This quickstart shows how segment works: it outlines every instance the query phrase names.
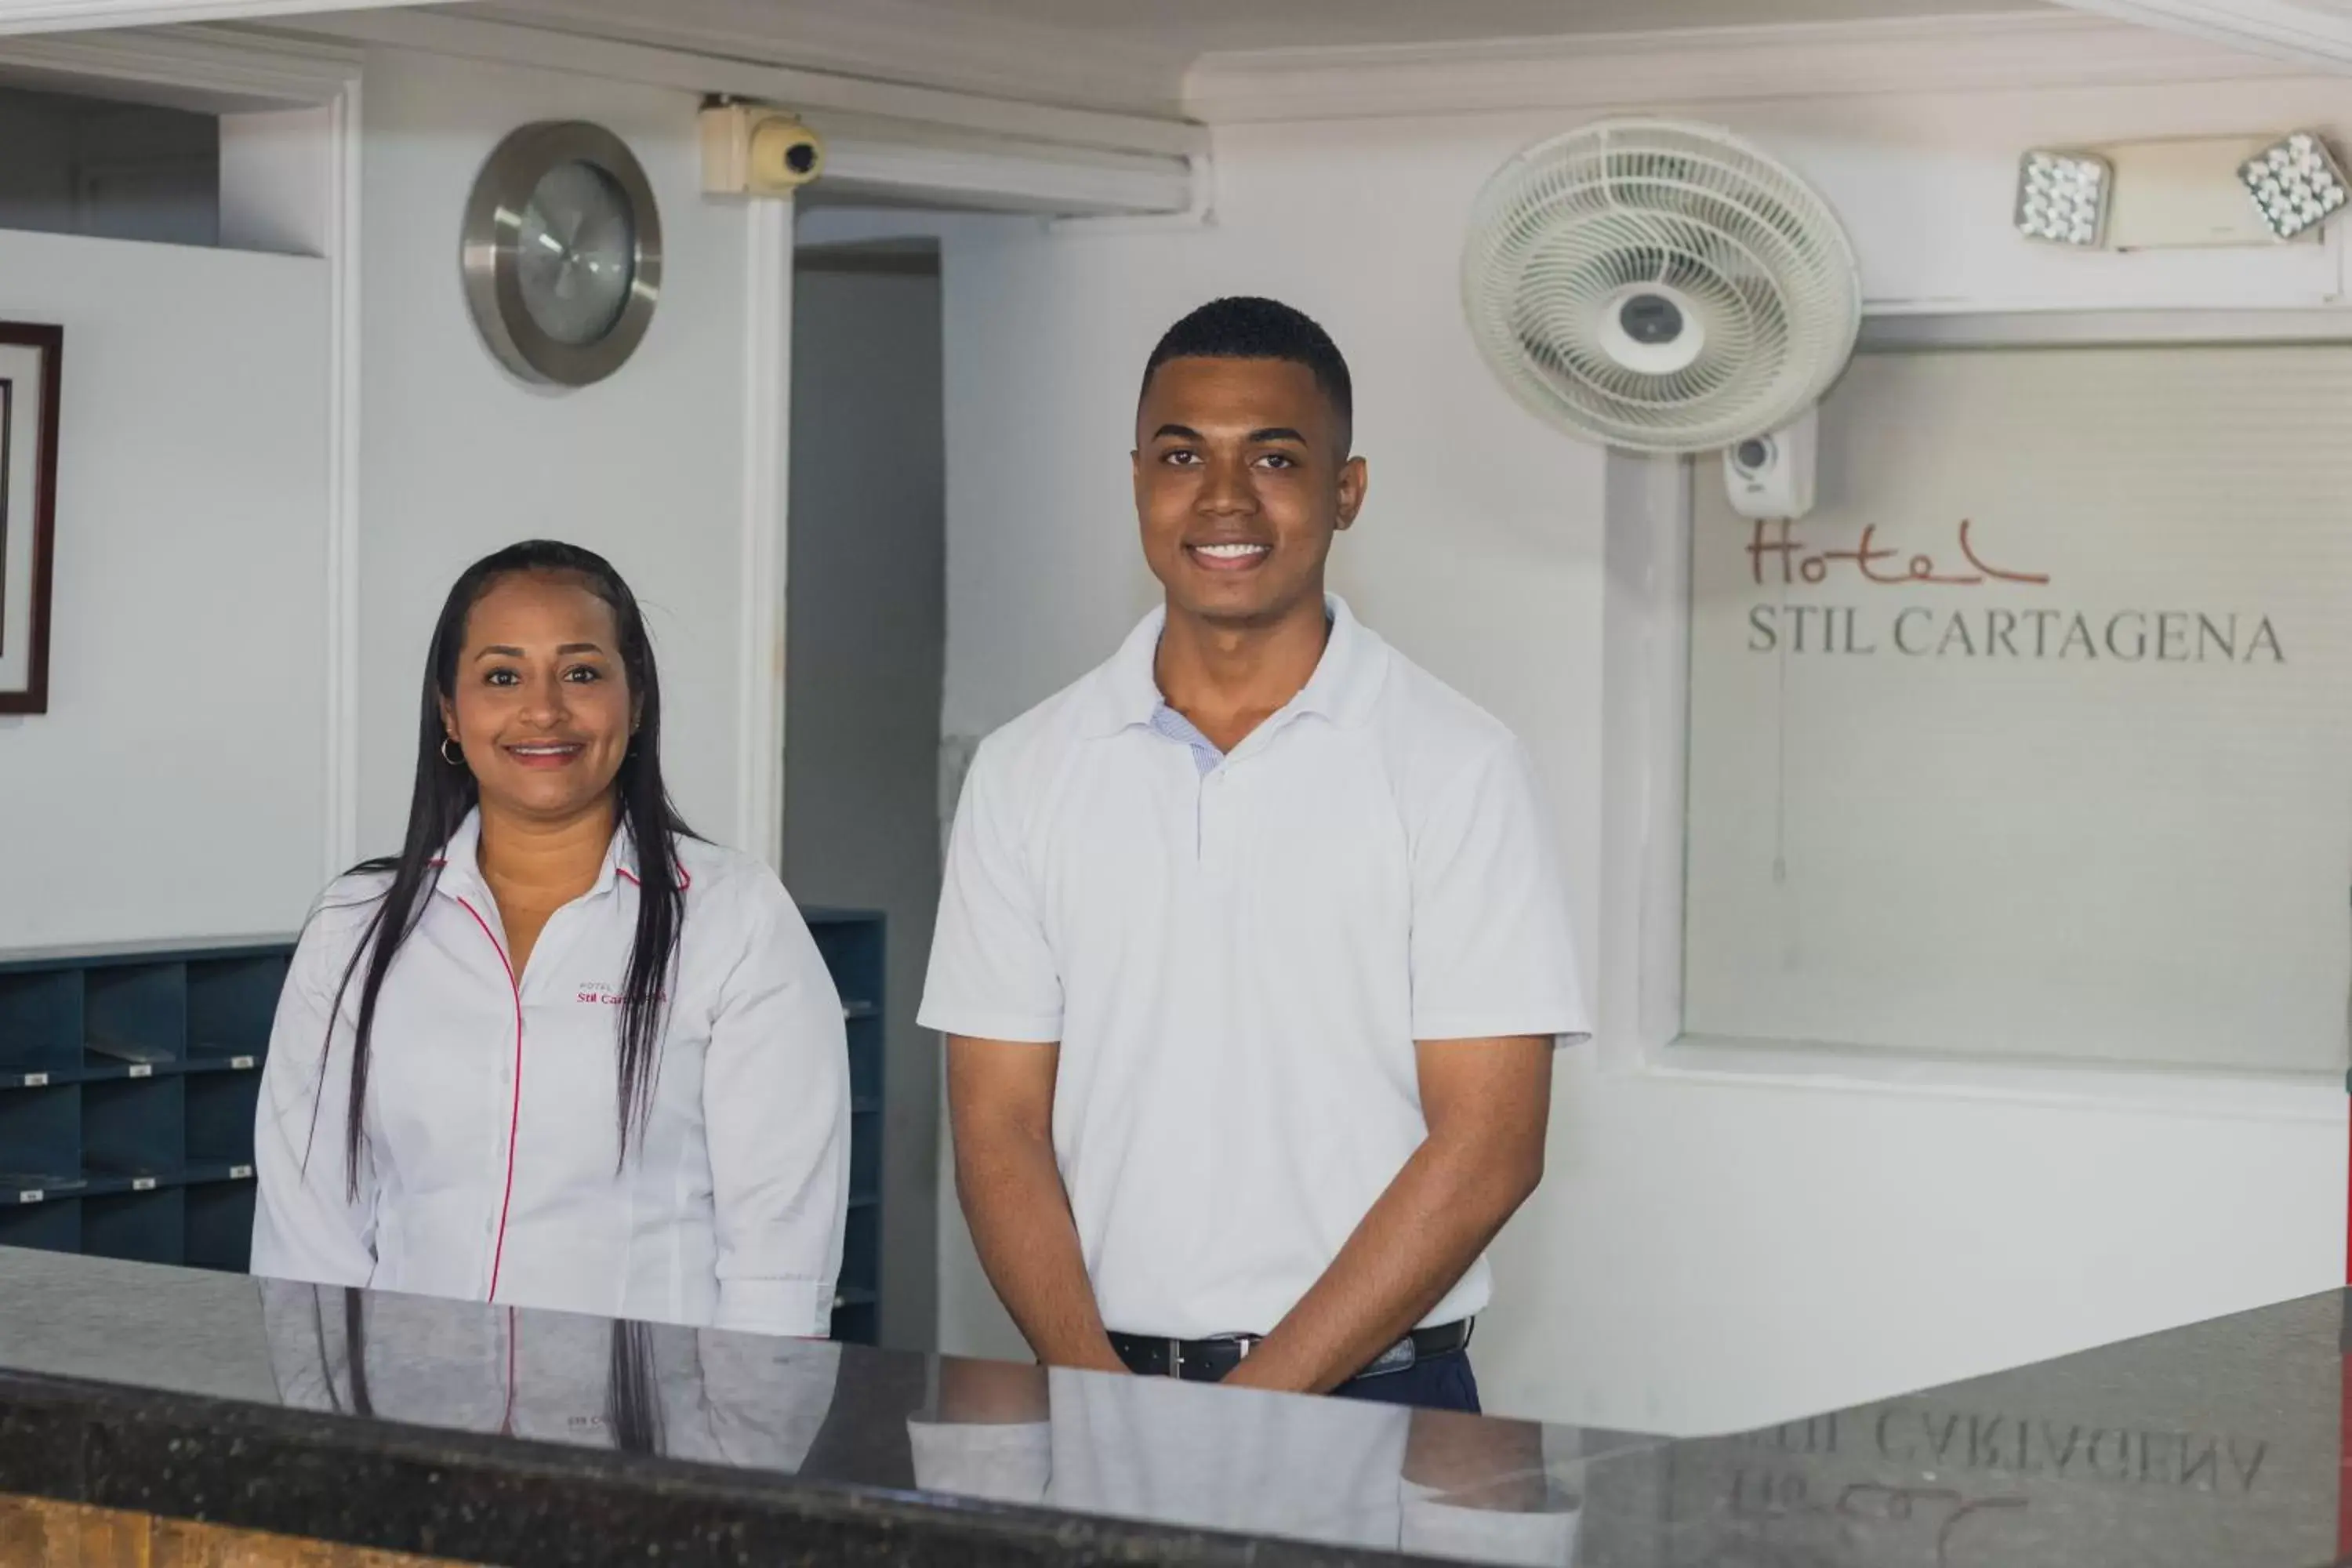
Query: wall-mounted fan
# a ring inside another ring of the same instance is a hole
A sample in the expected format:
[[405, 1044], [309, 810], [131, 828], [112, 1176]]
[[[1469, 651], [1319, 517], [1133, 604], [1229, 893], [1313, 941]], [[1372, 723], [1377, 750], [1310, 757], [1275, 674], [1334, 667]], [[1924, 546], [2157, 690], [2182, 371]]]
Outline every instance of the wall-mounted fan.
[[1464, 259], [1462, 293], [1471, 329], [1486, 361], [1520, 403], [1574, 434], [1627, 450], [1676, 454], [1749, 448], [1803, 421], [1849, 359], [1860, 324], [1861, 280], [1852, 247], [1833, 211], [1811, 187], [1771, 156], [1717, 127], [1622, 118], [1591, 124], [1524, 151], [1496, 173], [1475, 203]]

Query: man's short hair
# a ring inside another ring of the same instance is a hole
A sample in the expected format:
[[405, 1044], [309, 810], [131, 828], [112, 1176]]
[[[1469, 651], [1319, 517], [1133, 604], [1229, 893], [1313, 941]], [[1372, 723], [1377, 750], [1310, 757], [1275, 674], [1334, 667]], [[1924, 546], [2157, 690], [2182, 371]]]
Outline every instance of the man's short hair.
[[1275, 300], [1250, 296], [1228, 296], [1213, 300], [1190, 312], [1168, 330], [1150, 353], [1142, 380], [1146, 391], [1157, 368], [1172, 359], [1195, 357], [1275, 360], [1297, 363], [1307, 368], [1339, 418], [1344, 452], [1352, 421], [1352, 383], [1346, 361], [1326, 330], [1304, 313]]

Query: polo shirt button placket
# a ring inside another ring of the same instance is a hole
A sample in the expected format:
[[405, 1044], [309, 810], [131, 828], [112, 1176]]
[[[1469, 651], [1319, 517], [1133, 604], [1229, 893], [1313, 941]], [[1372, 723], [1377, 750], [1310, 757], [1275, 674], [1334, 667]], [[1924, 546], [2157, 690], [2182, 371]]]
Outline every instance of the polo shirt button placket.
[[1203, 782], [1200, 859], [1211, 885], [1222, 885], [1225, 878], [1232, 836], [1229, 779], [1232, 763], [1230, 757], [1206, 776]]

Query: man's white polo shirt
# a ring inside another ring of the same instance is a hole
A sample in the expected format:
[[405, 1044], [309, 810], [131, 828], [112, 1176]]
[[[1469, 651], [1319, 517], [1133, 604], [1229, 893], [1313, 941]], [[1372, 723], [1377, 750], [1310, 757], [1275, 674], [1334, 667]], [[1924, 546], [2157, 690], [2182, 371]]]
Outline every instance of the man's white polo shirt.
[[[1117, 1331], [1188, 1338], [1270, 1331], [1311, 1286], [1427, 1133], [1419, 1098], [1414, 1041], [1523, 1035], [1583, 1038], [1589, 1028], [1551, 835], [1522, 748], [1501, 724], [1383, 644], [1333, 597], [1328, 644], [1307, 687], [1206, 773], [1181, 742], [1155, 731], [1155, 656], [1165, 612], [1148, 616], [1108, 663], [988, 738], [972, 761], [955, 823], [920, 1024], [966, 1037], [1060, 1043], [1053, 1141], [1105, 1323]], [[1482, 1258], [1424, 1321], [1449, 1323], [1485, 1307], [1490, 1278]]]

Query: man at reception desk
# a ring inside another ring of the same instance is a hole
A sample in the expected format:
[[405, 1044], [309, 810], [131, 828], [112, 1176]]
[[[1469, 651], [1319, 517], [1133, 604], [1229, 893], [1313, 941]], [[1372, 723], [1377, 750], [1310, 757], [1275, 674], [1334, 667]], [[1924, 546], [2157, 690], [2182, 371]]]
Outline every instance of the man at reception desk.
[[1553, 1043], [1586, 1036], [1566, 897], [1528, 759], [1508, 730], [1376, 637], [1324, 586], [1328, 551], [1365, 502], [1367, 465], [1351, 452], [1350, 374], [1324, 330], [1276, 301], [1234, 297], [1203, 306], [1170, 329], [1146, 364], [1131, 463], [1144, 556], [1166, 596], [1105, 665], [988, 738], [972, 761], [955, 822], [921, 1021], [946, 1033], [958, 1185], [982, 1263], [1041, 1361], [1440, 1408], [1478, 1408], [1466, 1345], [1491, 1289], [1485, 1248], [1541, 1177]]

